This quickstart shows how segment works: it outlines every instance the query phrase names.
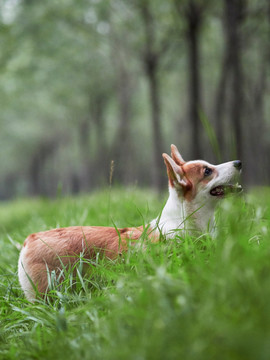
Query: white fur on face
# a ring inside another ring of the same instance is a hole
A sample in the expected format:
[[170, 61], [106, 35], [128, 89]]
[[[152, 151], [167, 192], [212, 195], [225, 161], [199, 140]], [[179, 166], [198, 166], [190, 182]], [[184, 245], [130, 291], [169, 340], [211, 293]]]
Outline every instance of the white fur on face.
[[238, 170], [234, 165], [234, 161], [230, 161], [216, 166], [216, 168], [218, 172], [217, 183], [218, 185], [227, 184], [235, 184], [239, 179], [241, 171]]
[[208, 198], [215, 201], [221, 198], [210, 195], [210, 191], [214, 188], [219, 186], [228, 185], [235, 185], [239, 180], [241, 172], [234, 166], [234, 162], [231, 161], [215, 166], [205, 162], [202, 162], [203, 165], [216, 170], [216, 171], [212, 179], [206, 184], [201, 182], [198, 187], [196, 197], [198, 201], [200, 197], [203, 202]]

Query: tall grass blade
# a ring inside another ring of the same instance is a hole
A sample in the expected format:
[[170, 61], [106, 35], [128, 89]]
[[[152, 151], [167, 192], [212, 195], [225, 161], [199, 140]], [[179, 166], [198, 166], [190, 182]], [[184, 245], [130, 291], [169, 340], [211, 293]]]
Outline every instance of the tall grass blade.
[[209, 140], [214, 154], [219, 162], [222, 162], [222, 157], [220, 149], [216, 135], [213, 127], [208, 118], [202, 110], [199, 110], [199, 116], [204, 129], [207, 135]]

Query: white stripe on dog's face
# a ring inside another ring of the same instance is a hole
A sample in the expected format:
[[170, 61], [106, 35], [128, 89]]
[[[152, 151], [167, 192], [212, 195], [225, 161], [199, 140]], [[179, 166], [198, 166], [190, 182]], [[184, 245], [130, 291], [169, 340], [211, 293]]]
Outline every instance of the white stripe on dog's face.
[[240, 169], [236, 167], [234, 161], [229, 162], [218, 165], [213, 165], [205, 161], [199, 160], [195, 161], [186, 162], [182, 167], [186, 181], [189, 185], [188, 191], [184, 192], [184, 196], [187, 201], [191, 201], [195, 198], [205, 200], [208, 198], [215, 199], [223, 198], [227, 193], [240, 191], [240, 187], [236, 186], [239, 179], [240, 173]]

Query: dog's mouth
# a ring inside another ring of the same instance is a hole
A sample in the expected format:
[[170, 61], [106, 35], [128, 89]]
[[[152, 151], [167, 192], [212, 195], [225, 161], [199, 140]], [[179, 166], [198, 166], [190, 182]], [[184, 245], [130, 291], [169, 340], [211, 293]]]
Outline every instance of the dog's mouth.
[[227, 195], [227, 194], [231, 194], [238, 193], [242, 192], [242, 186], [237, 183], [238, 184], [233, 185], [233, 184], [220, 185], [215, 187], [212, 189], [211, 188], [210, 194], [213, 196], [219, 197], [223, 197]]

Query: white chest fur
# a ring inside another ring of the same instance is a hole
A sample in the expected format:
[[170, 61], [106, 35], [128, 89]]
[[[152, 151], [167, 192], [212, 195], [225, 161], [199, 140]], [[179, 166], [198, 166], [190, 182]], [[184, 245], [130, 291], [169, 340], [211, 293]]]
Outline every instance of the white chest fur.
[[214, 217], [214, 208], [212, 204], [208, 206], [204, 202], [194, 200], [190, 202], [183, 199], [183, 197], [179, 196], [175, 188], [169, 187], [169, 197], [164, 207], [160, 216], [153, 220], [150, 224], [151, 228], [162, 233], [167, 238], [172, 238], [177, 235], [183, 235], [183, 232], [187, 232], [194, 233], [200, 231], [213, 231], [215, 226]]

